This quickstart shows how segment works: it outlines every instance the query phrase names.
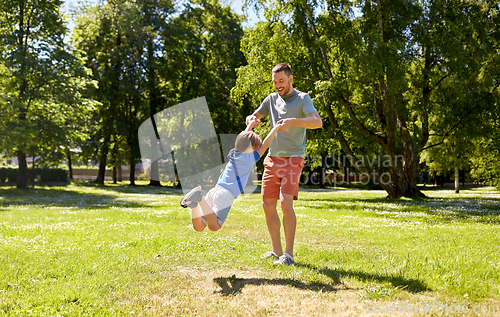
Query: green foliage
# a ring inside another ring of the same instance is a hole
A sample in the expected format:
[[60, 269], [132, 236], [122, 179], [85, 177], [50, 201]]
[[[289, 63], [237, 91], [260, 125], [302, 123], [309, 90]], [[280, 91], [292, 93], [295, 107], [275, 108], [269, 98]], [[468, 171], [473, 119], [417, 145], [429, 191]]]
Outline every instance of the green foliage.
[[12, 168], [0, 168], [0, 181], [1, 183], [6, 182], [17, 182], [18, 177], [17, 172], [17, 170]]
[[471, 175], [479, 181], [490, 182], [497, 186], [500, 186], [500, 156], [498, 144], [494, 139], [483, 137], [485, 138], [478, 139], [475, 143], [476, 146], [470, 159], [471, 163]]
[[[0, 7], [1, 18], [0, 23], [0, 54], [2, 61], [0, 76], [3, 91], [0, 97], [0, 104], [2, 115], [2, 123], [0, 132], [4, 137], [2, 148], [12, 156], [24, 153], [35, 154], [57, 151], [61, 148], [66, 149], [74, 142], [80, 141], [86, 137], [85, 128], [87, 124], [86, 117], [95, 105], [93, 100], [86, 98], [83, 94], [86, 88], [94, 84], [89, 78], [89, 70], [84, 67], [80, 53], [63, 42], [67, 31], [61, 11], [62, 2], [58, 0], [54, 1], [26, 1], [17, 0], [8, 2], [2, 1]], [[26, 175], [20, 173], [20, 187], [25, 186]]]
[[140, 156], [137, 137], [137, 131], [140, 124], [149, 117], [173, 105], [202, 96], [206, 97], [217, 133], [236, 133], [243, 129], [244, 120], [239, 109], [229, 97], [229, 90], [234, 84], [236, 78], [235, 69], [246, 62], [238, 46], [243, 33], [240, 25], [241, 18], [233, 13], [229, 6], [223, 7], [216, 1], [191, 1], [175, 7], [172, 1], [142, 0], [109, 2], [94, 6], [82, 6], [75, 12], [76, 26], [72, 35], [73, 44], [84, 52], [88, 67], [92, 68], [95, 80], [99, 83], [99, 88], [89, 93], [92, 97], [100, 101], [101, 105], [92, 116], [93, 128], [91, 137], [83, 148], [83, 156], [108, 165], [115, 166], [124, 162], [138, 162]]
[[388, 169], [353, 164], [363, 172], [390, 173], [393, 183], [385, 187], [391, 197], [403, 195], [413, 197], [420, 195], [415, 183], [421, 152], [437, 147], [436, 151], [427, 152], [428, 162], [446, 161], [439, 149], [452, 135], [461, 145], [459, 156], [466, 157], [470, 136], [483, 133], [480, 119], [483, 113], [488, 111], [498, 87], [498, 7], [491, 2], [471, 1], [425, 1], [403, 0], [375, 1], [328, 1], [323, 5], [314, 1], [303, 0], [290, 2], [275, 0], [248, 2], [265, 11], [266, 20], [247, 30], [241, 46], [249, 64], [238, 69], [238, 82], [232, 92], [233, 98], [242, 102], [247, 97], [257, 104], [273, 89], [267, 83], [270, 77], [270, 70], [277, 62], [286, 62], [292, 65], [295, 88], [311, 93], [314, 102], [325, 122], [324, 128], [314, 134], [308, 145], [309, 152], [322, 153], [340, 148], [344, 153], [355, 157], [359, 155], [370, 157], [379, 153], [404, 160], [405, 168], [394, 166]]
[[229, 97], [229, 91], [236, 83], [236, 69], [247, 62], [240, 50], [240, 43], [243, 33], [241, 26], [241, 17], [232, 12], [230, 6], [222, 7], [218, 1], [210, 0], [197, 0], [186, 3], [178, 17], [172, 19], [170, 34], [163, 34], [164, 39], [170, 46], [165, 52], [165, 59], [162, 59], [159, 70], [160, 77], [165, 80], [165, 92], [169, 105], [173, 105], [199, 97], [205, 96], [211, 113], [213, 122], [217, 133], [238, 133], [244, 129], [244, 115], [238, 105]]

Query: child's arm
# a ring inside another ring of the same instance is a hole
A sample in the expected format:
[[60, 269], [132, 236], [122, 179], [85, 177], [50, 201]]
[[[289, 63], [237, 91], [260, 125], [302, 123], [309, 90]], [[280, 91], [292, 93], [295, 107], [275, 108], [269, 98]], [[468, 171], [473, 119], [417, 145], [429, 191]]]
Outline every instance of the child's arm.
[[278, 131], [282, 129], [283, 125], [284, 124], [276, 124], [270, 132], [266, 137], [261, 145], [257, 151], [260, 157], [264, 156], [263, 155], [270, 145], [275, 136]]

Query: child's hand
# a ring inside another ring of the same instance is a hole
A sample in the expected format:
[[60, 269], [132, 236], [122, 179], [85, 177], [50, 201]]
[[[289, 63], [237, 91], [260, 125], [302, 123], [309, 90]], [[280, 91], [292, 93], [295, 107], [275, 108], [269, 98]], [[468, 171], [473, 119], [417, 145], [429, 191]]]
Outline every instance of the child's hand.
[[251, 115], [246, 117], [246, 122], [247, 126], [250, 124], [252, 129], [256, 127], [261, 123], [260, 119], [257, 119], [257, 117], [253, 115]]
[[275, 131], [279, 131], [283, 129], [284, 127], [284, 123], [281, 123], [279, 122], [273, 127], [277, 130]]
[[260, 126], [258, 125], [262, 122], [260, 120], [255, 118], [256, 119], [254, 119], [249, 122], [249, 126], [250, 124], [252, 129], [258, 126]]
[[281, 125], [281, 126], [280, 130], [289, 131], [292, 126], [292, 120], [294, 120], [289, 118], [287, 119], [282, 119], [277, 122], [276, 125]]

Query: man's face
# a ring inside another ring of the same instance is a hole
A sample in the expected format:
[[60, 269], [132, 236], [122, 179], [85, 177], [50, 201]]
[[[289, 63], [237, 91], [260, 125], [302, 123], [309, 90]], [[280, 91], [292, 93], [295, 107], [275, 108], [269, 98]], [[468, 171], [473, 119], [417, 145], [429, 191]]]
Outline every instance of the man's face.
[[291, 75], [287, 77], [284, 71], [281, 71], [277, 73], [272, 73], [273, 84], [275, 88], [280, 96], [285, 96], [292, 92], [293, 86], [292, 88], [292, 83], [293, 79]]

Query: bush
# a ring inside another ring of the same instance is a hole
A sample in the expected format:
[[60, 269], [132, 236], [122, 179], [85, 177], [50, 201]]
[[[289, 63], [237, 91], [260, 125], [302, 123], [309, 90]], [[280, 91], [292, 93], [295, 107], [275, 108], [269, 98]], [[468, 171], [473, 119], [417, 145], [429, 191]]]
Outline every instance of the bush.
[[0, 168], [0, 183], [4, 183], [6, 181], [7, 177], [7, 173], [6, 169], [2, 168]]
[[[39, 180], [43, 182], [67, 182], [68, 178], [67, 171], [62, 169], [36, 168], [35, 169], [35, 180]], [[18, 168], [0, 168], [0, 183], [9, 182], [17, 182], [18, 178]], [[29, 169], [27, 171], [27, 181], [30, 182], [33, 174], [33, 170]]]
[[7, 172], [7, 181], [10, 182], [17, 182], [18, 177], [18, 173], [17, 169], [9, 168], [8, 168], [6, 172]]
[[36, 174], [40, 175], [41, 181], [44, 182], [67, 182], [68, 180], [68, 175], [66, 170], [60, 169], [49, 169], [45, 168], [43, 169], [35, 169], [35, 174]]

